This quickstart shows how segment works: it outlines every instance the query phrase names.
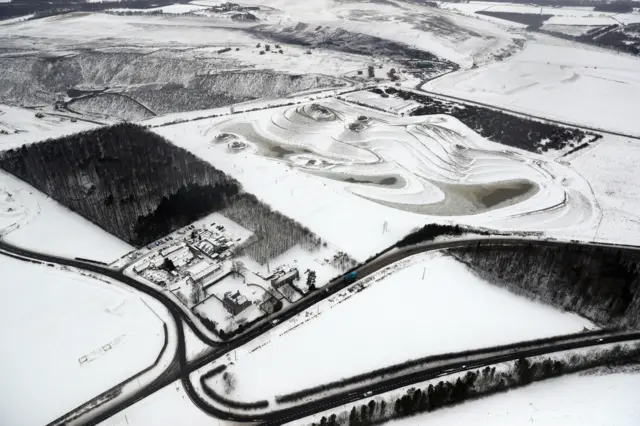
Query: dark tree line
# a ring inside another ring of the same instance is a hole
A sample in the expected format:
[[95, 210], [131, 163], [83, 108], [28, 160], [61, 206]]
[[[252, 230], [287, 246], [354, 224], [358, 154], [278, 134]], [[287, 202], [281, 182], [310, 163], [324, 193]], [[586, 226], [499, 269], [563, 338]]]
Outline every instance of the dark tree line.
[[469, 265], [481, 276], [490, 282], [506, 288], [515, 293], [567, 310], [575, 312], [599, 324], [606, 326], [636, 328], [640, 325], [640, 256], [631, 250], [571, 245], [561, 246], [538, 246], [533, 245], [520, 247], [479, 247], [467, 249], [455, 249], [449, 250], [453, 255]]
[[438, 236], [447, 235], [454, 236], [458, 236], [468, 231], [467, 229], [458, 225], [451, 226], [451, 225], [428, 224], [402, 238], [396, 245], [401, 247], [431, 240]]
[[554, 16], [550, 14], [531, 14], [527, 13], [505, 12], [496, 12], [487, 10], [485, 11], [476, 11], [475, 13], [515, 22], [524, 24], [534, 28], [537, 28], [543, 25], [544, 22]]
[[211, 186], [204, 186], [196, 184], [191, 184], [181, 188], [175, 193], [163, 197], [155, 210], [146, 216], [139, 216], [134, 231], [137, 237], [133, 245], [145, 245], [162, 237], [173, 231], [191, 223], [197, 218], [203, 217], [213, 211], [217, 211], [225, 206], [231, 196], [237, 194], [238, 187], [226, 184], [218, 184]]
[[[394, 88], [388, 88], [385, 93], [394, 95], [406, 100], [410, 99], [420, 103], [423, 106], [411, 112], [412, 116], [439, 114], [451, 115], [482, 136], [495, 142], [533, 152], [546, 151], [550, 149], [561, 150], [567, 145], [572, 146], [588, 141], [593, 142], [602, 137], [598, 134], [529, 119], [487, 108], [468, 104], [464, 105]], [[372, 92], [379, 94], [383, 93], [381, 89], [373, 89]]]
[[527, 358], [518, 359], [509, 370], [497, 371], [495, 367], [487, 366], [481, 369], [469, 371], [455, 379], [440, 381], [425, 388], [410, 388], [402, 395], [396, 398], [385, 396], [381, 399], [372, 399], [367, 403], [344, 412], [323, 417], [318, 424], [313, 422], [313, 426], [337, 425], [364, 426], [382, 423], [386, 421], [433, 411], [445, 407], [501, 392], [537, 381], [543, 380], [599, 366], [622, 362], [631, 362], [640, 355], [640, 347], [626, 348], [617, 345], [611, 349], [600, 350], [590, 353], [577, 353], [564, 360], [549, 358], [531, 360]]
[[[431, 223], [420, 228], [407, 235], [397, 242], [394, 247], [402, 247], [432, 240], [439, 236], [458, 236], [468, 232], [476, 235], [506, 235], [508, 234], [500, 231], [481, 228], [471, 227], [463, 225], [451, 225]], [[536, 235], [539, 233], [529, 232], [509, 232], [508, 235]], [[374, 256], [375, 257], [384, 252]]]
[[623, 1], [619, 1], [608, 3], [599, 4], [594, 7], [594, 11], [610, 12], [619, 13], [629, 13], [633, 12], [634, 5], [636, 7], [640, 7], [640, 2]]
[[33, 186], [122, 240], [137, 246], [143, 245], [226, 205], [229, 198], [241, 190], [239, 183], [192, 154], [140, 126], [129, 124], [119, 124], [29, 145], [0, 153], [0, 167]]

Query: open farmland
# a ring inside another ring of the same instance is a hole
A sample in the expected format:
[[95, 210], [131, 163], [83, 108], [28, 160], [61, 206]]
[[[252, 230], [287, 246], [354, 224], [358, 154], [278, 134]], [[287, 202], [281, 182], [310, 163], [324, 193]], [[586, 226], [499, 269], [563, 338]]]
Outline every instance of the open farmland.
[[[256, 351], [238, 358], [227, 370], [237, 377], [237, 386], [231, 395], [235, 400], [254, 401], [329, 382], [420, 357], [581, 331], [585, 327], [593, 326], [582, 318], [547, 307], [510, 294], [491, 285], [474, 276], [465, 266], [448, 257], [426, 255], [419, 255], [404, 261], [399, 265], [392, 265], [364, 283], [365, 289], [352, 294], [345, 302], [333, 304], [329, 302], [309, 311], [315, 318], [276, 338]], [[223, 394], [218, 379], [211, 379], [210, 385]], [[447, 327], [436, 326], [446, 317]], [[398, 349], [393, 351], [385, 350], [390, 347]], [[315, 367], [309, 368], [310, 359]]]
[[0, 105], [0, 150], [14, 148], [26, 143], [29, 143], [49, 138], [57, 137], [93, 128], [97, 124], [79, 120], [70, 114], [66, 117], [64, 114], [44, 113], [30, 109], [17, 107], [6, 105]]
[[518, 111], [583, 125], [639, 135], [636, 124], [635, 104], [640, 94], [640, 60], [628, 56], [576, 46], [564, 45], [541, 39], [528, 43], [525, 50], [503, 62], [492, 64], [481, 70], [473, 69], [450, 74], [426, 84], [423, 89], [449, 95], [456, 96]]
[[583, 152], [577, 152], [575, 157], [570, 161], [572, 167], [590, 182], [597, 200], [603, 211], [602, 219], [597, 229], [596, 239], [604, 241], [631, 244], [635, 244], [640, 238], [640, 218], [638, 214], [640, 210], [640, 183], [636, 178], [640, 173], [640, 148], [637, 141], [623, 138], [611, 138], [605, 142]]
[[[0, 392], [0, 416], [7, 424], [34, 425], [45, 424], [153, 364], [163, 348], [165, 337], [162, 320], [156, 315], [164, 310], [155, 303], [149, 305], [129, 290], [69, 271], [63, 271], [1, 256], [0, 269], [13, 271], [8, 278], [0, 280], [0, 288], [6, 301], [0, 311], [1, 319], [6, 326], [2, 327], [1, 335], [4, 342], [0, 351], [0, 357], [3, 361], [0, 370], [5, 382]], [[39, 400], [37, 411], [24, 402], [30, 400]]]

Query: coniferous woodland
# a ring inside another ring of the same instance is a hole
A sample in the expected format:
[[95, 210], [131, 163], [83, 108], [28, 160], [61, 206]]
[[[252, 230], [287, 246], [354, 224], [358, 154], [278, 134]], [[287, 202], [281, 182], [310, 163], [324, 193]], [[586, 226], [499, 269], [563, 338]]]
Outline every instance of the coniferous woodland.
[[120, 124], [29, 145], [3, 152], [0, 156], [0, 167], [28, 183], [117, 237], [135, 246], [142, 246], [227, 205], [230, 198], [241, 190], [239, 183], [187, 151], [172, 144], [158, 135], [134, 124]]
[[490, 282], [503, 287], [517, 294], [563, 309], [575, 312], [601, 325], [611, 327], [639, 328], [640, 324], [640, 255], [630, 250], [572, 245], [561, 246], [480, 247], [465, 249], [455, 249], [450, 251], [455, 257], [469, 265], [480, 276]]
[[283, 253], [298, 243], [303, 247], [310, 250], [320, 245], [322, 241], [307, 228], [286, 216], [272, 209], [267, 205], [258, 200], [253, 194], [243, 193], [235, 197], [232, 204], [223, 210], [222, 214], [253, 232], [253, 241], [244, 251], [261, 265]]
[[323, 242], [307, 228], [271, 208], [251, 194], [244, 193], [238, 182], [199, 158], [143, 127], [131, 124], [121, 124], [29, 145], [0, 153], [0, 167], [28, 183], [117, 237], [135, 246], [143, 246], [212, 212], [218, 211], [255, 233], [252, 240], [245, 247], [247, 254], [262, 264], [298, 244], [307, 249], [313, 249]]

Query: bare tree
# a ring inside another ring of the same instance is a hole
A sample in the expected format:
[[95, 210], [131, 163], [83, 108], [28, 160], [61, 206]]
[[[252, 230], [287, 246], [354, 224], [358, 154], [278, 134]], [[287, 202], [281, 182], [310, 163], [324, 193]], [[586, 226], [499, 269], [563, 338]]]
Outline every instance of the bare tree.
[[238, 260], [234, 260], [232, 263], [231, 268], [231, 272], [236, 276], [240, 275], [245, 268], [243, 262]]
[[197, 281], [193, 281], [192, 283], [191, 292], [190, 297], [191, 295], [191, 302], [194, 304], [198, 303], [201, 299], [202, 295], [202, 283]]
[[237, 380], [234, 374], [229, 372], [224, 372], [222, 377], [223, 379], [224, 391], [226, 394], [230, 394], [233, 390], [235, 390], [237, 384]]

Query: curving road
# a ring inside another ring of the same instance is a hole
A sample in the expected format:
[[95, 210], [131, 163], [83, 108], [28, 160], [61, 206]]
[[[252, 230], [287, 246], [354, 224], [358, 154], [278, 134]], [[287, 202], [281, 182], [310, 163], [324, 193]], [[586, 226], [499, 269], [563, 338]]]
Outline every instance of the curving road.
[[[484, 349], [482, 355], [472, 360], [460, 357], [470, 355], [451, 354], [448, 361], [436, 367], [358, 387], [286, 409], [260, 415], [231, 413], [212, 406], [196, 392], [189, 378], [191, 372], [221, 357], [274, 327], [271, 321], [265, 321], [232, 341], [226, 342], [213, 341], [201, 333], [179, 306], [163, 292], [150, 287], [117, 270], [98, 264], [41, 253], [14, 246], [0, 239], [0, 253], [23, 260], [45, 262], [73, 267], [109, 277], [157, 299], [169, 310], [178, 332], [178, 345], [172, 363], [155, 381], [106, 409], [86, 410], [93, 400], [54, 421], [50, 425], [75, 423], [80, 424], [97, 424], [178, 379], [182, 381], [184, 388], [195, 405], [215, 417], [239, 421], [264, 422], [271, 424], [280, 424], [359, 399], [365, 398], [364, 392], [370, 391], [376, 394], [449, 373], [471, 367], [473, 362], [473, 368], [533, 354], [549, 353], [571, 348], [640, 339], [640, 333], [624, 333], [609, 331], [594, 336], [586, 334], [572, 337], [562, 336], [532, 348], [530, 343], [524, 342], [515, 351], [498, 353], [498, 348]], [[401, 248], [392, 248], [376, 256], [355, 269], [359, 280], [397, 261], [421, 252], [482, 245], [519, 246], [534, 244], [552, 246], [583, 246], [610, 247], [638, 251], [640, 247], [595, 243], [564, 242], [549, 240], [534, 240], [521, 237], [497, 237], [486, 236], [458, 238], [446, 241], [428, 242]], [[276, 317], [281, 321], [291, 318], [321, 300], [352, 284], [339, 277]], [[203, 341], [215, 349], [195, 360], [187, 361], [183, 322]], [[124, 385], [120, 384], [111, 390]]]

